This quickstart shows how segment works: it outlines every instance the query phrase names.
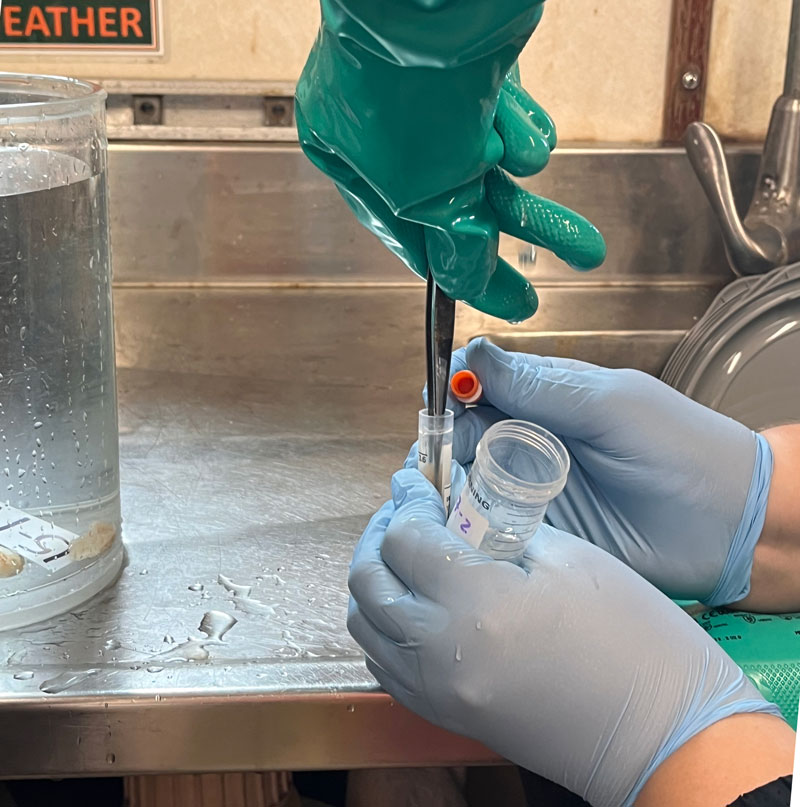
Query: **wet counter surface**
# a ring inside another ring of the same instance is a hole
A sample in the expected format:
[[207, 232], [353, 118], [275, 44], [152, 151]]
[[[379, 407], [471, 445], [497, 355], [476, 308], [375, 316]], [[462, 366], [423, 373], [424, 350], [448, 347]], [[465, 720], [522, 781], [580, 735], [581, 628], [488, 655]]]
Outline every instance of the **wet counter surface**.
[[[134, 772], [317, 768], [489, 761], [493, 756], [477, 745], [430, 727], [380, 694], [346, 628], [347, 570], [354, 544], [372, 512], [387, 498], [390, 474], [401, 464], [414, 437], [424, 365], [418, 322], [424, 295], [420, 284], [381, 289], [272, 288], [199, 290], [122, 287], [116, 293], [123, 508], [128, 561], [116, 586], [74, 613], [0, 637], [0, 777]], [[713, 286], [543, 289], [538, 334], [520, 330], [495, 337], [520, 347], [602, 358], [604, 343], [627, 345], [628, 355], [614, 354], [619, 363], [655, 368], [715, 293]], [[459, 314], [458, 342], [497, 326], [474, 313]], [[608, 322], [626, 322], [627, 332], [604, 332]]]

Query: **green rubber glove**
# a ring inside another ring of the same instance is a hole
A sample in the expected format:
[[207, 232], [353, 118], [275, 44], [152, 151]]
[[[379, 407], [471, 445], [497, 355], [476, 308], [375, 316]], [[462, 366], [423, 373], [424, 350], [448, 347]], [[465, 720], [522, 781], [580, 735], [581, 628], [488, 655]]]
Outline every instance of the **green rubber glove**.
[[523, 190], [508, 177], [533, 175], [545, 166], [557, 139], [552, 121], [520, 85], [515, 60], [541, 18], [542, 0], [321, 0], [322, 21], [318, 36], [297, 87], [296, 114], [300, 144], [313, 163], [332, 178], [357, 217], [415, 272], [425, 278], [429, 267], [439, 286], [449, 295], [499, 318], [520, 322], [535, 313], [538, 298], [529, 282], [496, 254], [500, 230], [551, 251], [577, 269], [592, 269], [605, 259], [605, 243], [595, 227], [573, 211]]

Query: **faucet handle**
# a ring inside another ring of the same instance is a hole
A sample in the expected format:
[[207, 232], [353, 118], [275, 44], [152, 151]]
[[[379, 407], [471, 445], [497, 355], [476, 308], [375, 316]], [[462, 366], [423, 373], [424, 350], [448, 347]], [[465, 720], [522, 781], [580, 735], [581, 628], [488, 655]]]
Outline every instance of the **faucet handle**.
[[721, 140], [712, 127], [702, 122], [693, 122], [687, 128], [684, 138], [687, 155], [718, 220], [729, 262], [736, 275], [747, 275], [763, 273], [785, 262], [783, 243], [779, 232], [769, 224], [761, 221], [757, 231], [748, 231], [737, 211]]

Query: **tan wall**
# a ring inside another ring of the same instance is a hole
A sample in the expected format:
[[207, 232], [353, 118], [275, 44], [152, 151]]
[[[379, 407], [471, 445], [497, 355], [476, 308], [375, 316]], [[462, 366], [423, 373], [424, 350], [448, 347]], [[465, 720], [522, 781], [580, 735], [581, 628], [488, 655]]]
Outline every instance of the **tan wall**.
[[520, 60], [525, 85], [553, 116], [562, 140], [653, 141], [659, 139], [661, 131], [665, 71], [672, 0], [551, 0], [546, 5], [543, 20]]
[[[556, 119], [561, 139], [654, 140], [659, 136], [666, 44], [671, 0], [549, 0], [542, 23], [521, 60], [525, 82]], [[291, 80], [297, 77], [314, 37], [318, 19], [318, 0], [176, 0], [164, 0], [165, 50], [164, 57], [47, 57], [0, 53], [0, 64], [5, 69], [25, 69], [98, 78], [221, 79], [262, 79]], [[225, 14], [209, 13], [210, 8], [225, 8]]]
[[705, 119], [727, 136], [744, 139], [760, 139], [764, 136], [772, 104], [781, 91], [785, 62], [791, 4], [791, 0], [715, 0], [715, 6], [710, 57], [710, 66]]
[[[548, 0], [542, 24], [521, 58], [523, 77], [532, 94], [553, 114], [562, 140], [653, 141], [660, 137], [667, 44], [672, 0]], [[296, 79], [315, 34], [318, 17], [318, 0], [163, 0], [166, 41], [164, 57], [47, 57], [0, 53], [2, 69], [28, 69], [100, 78], [217, 79]], [[773, 99], [780, 90], [790, 0], [716, 0], [706, 117], [726, 134], [743, 137], [762, 136]]]
[[164, 56], [61, 56], [57, 57], [3, 53], [0, 47], [0, 63], [5, 69], [25, 67], [47, 72], [111, 79], [292, 79], [298, 74], [313, 40], [318, 20], [318, 0], [160, 0], [163, 9], [165, 50]]

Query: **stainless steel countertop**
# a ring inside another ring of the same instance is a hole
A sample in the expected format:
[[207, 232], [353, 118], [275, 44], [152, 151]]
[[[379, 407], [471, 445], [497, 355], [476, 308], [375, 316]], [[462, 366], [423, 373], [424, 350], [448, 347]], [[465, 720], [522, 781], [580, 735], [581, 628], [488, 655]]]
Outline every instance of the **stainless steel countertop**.
[[[387, 498], [389, 479], [414, 439], [425, 363], [422, 330], [424, 289], [353, 223], [343, 204], [294, 149], [127, 146], [110, 150], [124, 529], [128, 559], [117, 585], [74, 614], [0, 636], [0, 777], [446, 764], [494, 760], [486, 749], [433, 728], [378, 693], [345, 626], [347, 568], [355, 542], [370, 515]], [[581, 276], [542, 256], [524, 269], [537, 281], [542, 305], [534, 321], [512, 328], [466, 309], [458, 314], [456, 342], [484, 333], [511, 347], [657, 371], [684, 330], [700, 316], [728, 274], [705, 207], [695, 207], [699, 195], [678, 152], [561, 153], [544, 175], [567, 203], [600, 220], [609, 235], [609, 267]], [[512, 260], [518, 247], [508, 241], [504, 248]]]
[[[423, 351], [413, 319], [422, 306], [422, 286], [356, 291], [120, 289], [116, 292], [124, 525], [129, 560], [116, 586], [76, 612], [46, 623], [0, 635], [0, 777], [89, 773], [298, 768], [488, 761], [493, 755], [476, 745], [433, 728], [380, 695], [345, 627], [347, 568], [354, 543], [372, 512], [386, 499], [390, 474], [400, 465], [414, 436]], [[602, 311], [628, 310], [632, 328], [637, 317], [662, 327], [641, 342], [661, 356], [708, 301], [712, 288], [593, 291], [593, 299]], [[565, 338], [568, 351], [584, 355], [609, 337], [586, 332], [563, 337], [520, 333], [515, 338], [526, 349], [556, 350]], [[581, 295], [555, 288], [543, 290], [543, 326], [557, 324]], [[198, 631], [206, 615], [229, 628], [218, 641]], [[480, 331], [481, 317], [466, 311], [460, 315], [459, 331]], [[288, 330], [304, 311], [303, 330]], [[364, 331], [381, 322], [372, 342]]]

